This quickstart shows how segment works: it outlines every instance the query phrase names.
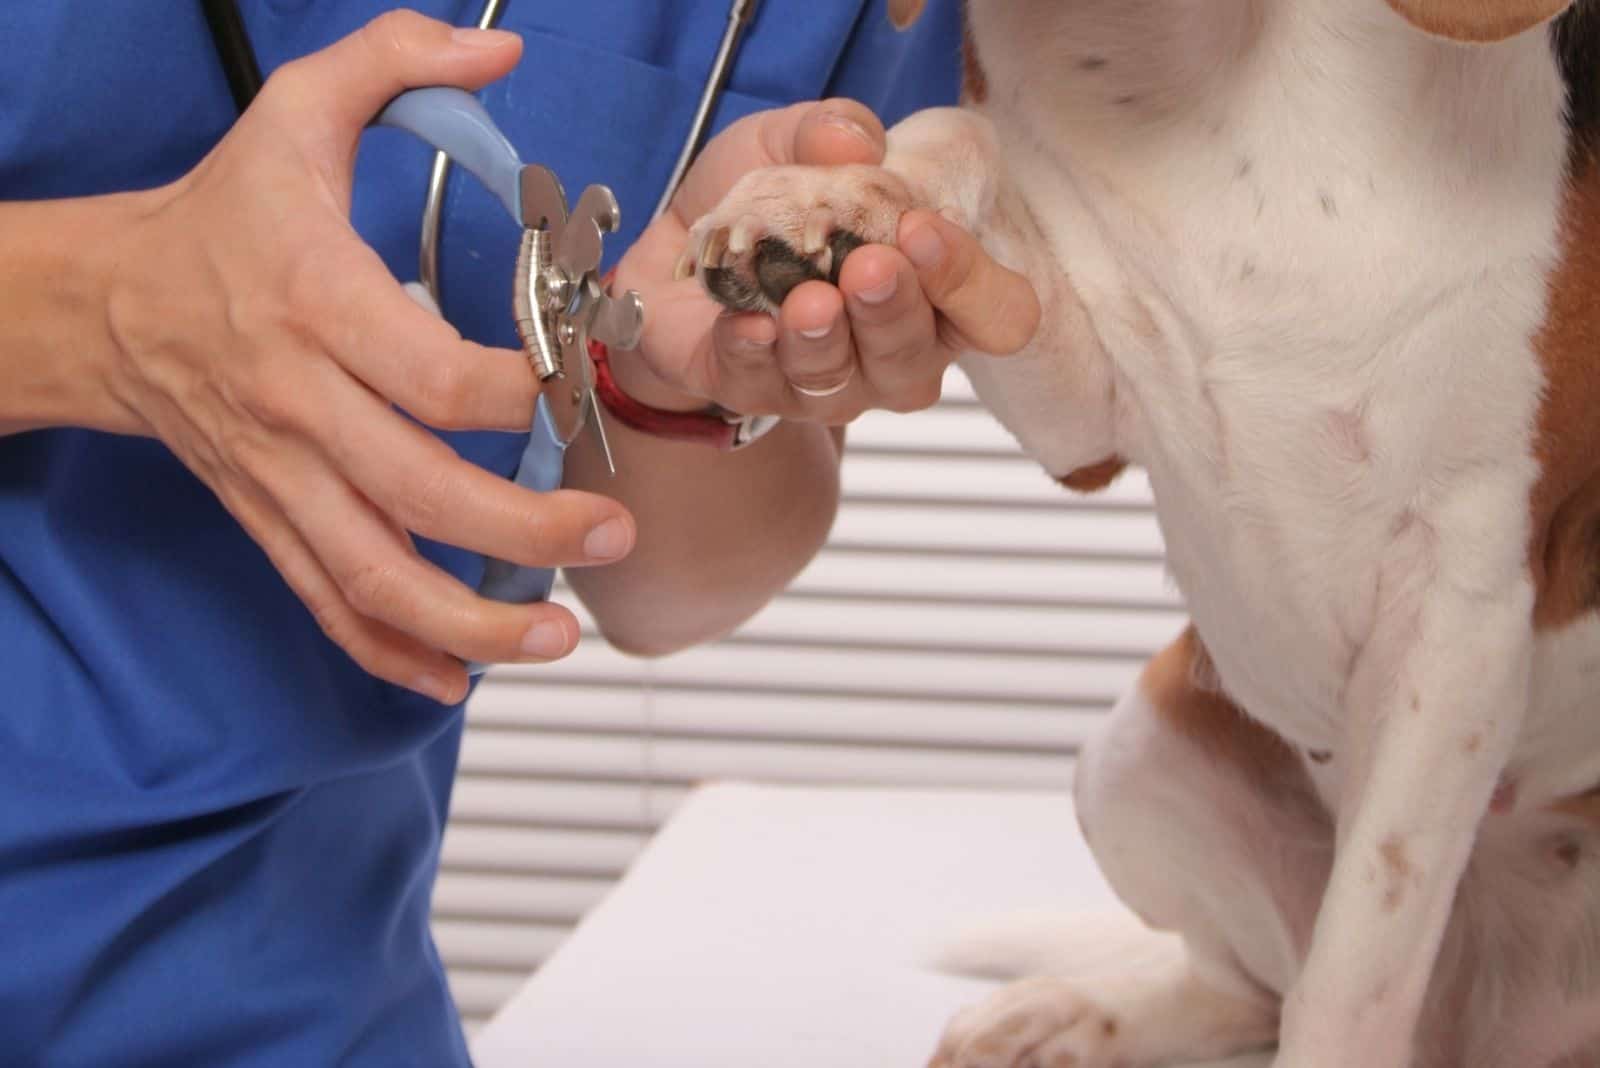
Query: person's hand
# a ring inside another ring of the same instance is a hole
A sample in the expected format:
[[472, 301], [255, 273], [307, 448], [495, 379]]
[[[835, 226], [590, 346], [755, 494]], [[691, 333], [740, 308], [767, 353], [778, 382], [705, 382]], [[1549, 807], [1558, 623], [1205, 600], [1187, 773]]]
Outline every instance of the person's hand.
[[523, 354], [473, 345], [410, 299], [348, 222], [354, 156], [361, 130], [388, 100], [406, 88], [443, 84], [475, 89], [508, 72], [521, 54], [517, 36], [459, 29], [410, 13], [388, 13], [331, 47], [281, 68], [219, 146], [183, 180], [137, 198], [135, 217], [113, 237], [107, 312], [119, 355], [108, 384], [125, 406], [204, 480], [268, 555], [332, 640], [376, 676], [452, 703], [468, 689], [461, 661], [544, 661], [567, 654], [579, 636], [574, 615], [556, 604], [506, 605], [482, 598], [416, 553], [411, 533], [529, 566], [596, 564], [625, 556], [635, 540], [633, 520], [622, 506], [601, 496], [565, 491], [539, 496], [472, 465], [390, 405], [433, 427], [527, 430], [539, 386]]
[[[706, 146], [667, 212], [650, 226], [619, 264], [615, 286], [640, 291], [648, 311], [639, 359], [623, 352], [611, 361], [624, 389], [645, 403], [688, 410], [713, 402], [745, 414], [779, 414], [788, 419], [842, 425], [870, 408], [915, 411], [937, 402], [945, 369], [963, 351], [1009, 354], [1028, 344], [1039, 322], [1039, 302], [1026, 279], [994, 262], [968, 232], [930, 211], [908, 212], [900, 222], [897, 247], [866, 245], [847, 255], [836, 286], [820, 281], [802, 283], [789, 294], [777, 315], [726, 313], [707, 296], [698, 278], [674, 278], [692, 223], [716, 206], [739, 178], [759, 168], [788, 164], [818, 165], [878, 164], [884, 155], [884, 129], [870, 110], [852, 100], [836, 99], [759, 113], [734, 124]], [[827, 396], [808, 395], [842, 384], [846, 387]]]

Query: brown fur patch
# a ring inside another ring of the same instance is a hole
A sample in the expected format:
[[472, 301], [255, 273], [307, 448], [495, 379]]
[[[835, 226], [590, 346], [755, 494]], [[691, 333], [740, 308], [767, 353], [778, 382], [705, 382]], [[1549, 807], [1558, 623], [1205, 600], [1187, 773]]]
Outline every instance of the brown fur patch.
[[1405, 19], [1424, 31], [1460, 41], [1484, 43], [1502, 40], [1554, 18], [1569, 6], [1572, 0], [1388, 0], [1390, 6]]
[[1539, 412], [1535, 453], [1542, 472], [1531, 497], [1530, 565], [1536, 588], [1534, 623], [1537, 628], [1558, 628], [1600, 605], [1600, 413], [1600, 268], [1600, 164], [1589, 159], [1581, 164], [1564, 204], [1563, 243], [1560, 261], [1550, 280], [1548, 316], [1535, 344], [1547, 380]]
[[1112, 456], [1097, 463], [1072, 471], [1058, 480], [1061, 484], [1074, 491], [1082, 493], [1090, 493], [1106, 488], [1124, 471], [1127, 465], [1121, 457]]
[[963, 73], [963, 97], [966, 102], [976, 104], [983, 104], [988, 99], [988, 79], [980, 60], [970, 24], [970, 16], [964, 16], [962, 47]]
[[1196, 681], [1214, 673], [1200, 638], [1192, 626], [1148, 663], [1139, 682], [1140, 689], [1168, 724], [1197, 743], [1215, 759], [1232, 765], [1257, 784], [1273, 783], [1304, 774], [1292, 748], [1276, 733], [1249, 716], [1222, 693], [1200, 687]]
[[1600, 786], [1588, 792], [1557, 803], [1550, 808], [1554, 811], [1577, 818], [1600, 828]]
[[1403, 900], [1406, 888], [1414, 872], [1414, 868], [1407, 853], [1404, 841], [1396, 835], [1391, 835], [1380, 844], [1380, 854], [1389, 877], [1383, 903], [1386, 911], [1393, 911], [1399, 907]]

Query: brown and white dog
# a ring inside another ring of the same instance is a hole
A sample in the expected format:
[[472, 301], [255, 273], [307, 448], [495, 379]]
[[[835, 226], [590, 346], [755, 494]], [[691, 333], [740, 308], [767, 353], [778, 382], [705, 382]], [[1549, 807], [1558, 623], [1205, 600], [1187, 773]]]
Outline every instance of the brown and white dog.
[[[905, 209], [931, 206], [977, 232], [994, 255], [1032, 278], [1047, 312], [1036, 341], [1021, 357], [963, 361], [982, 398], [1051, 474], [1080, 490], [1105, 483], [1127, 462], [1148, 470], [1174, 573], [1194, 627], [1152, 662], [1080, 763], [1076, 788], [1082, 822], [1108, 879], [1151, 928], [1181, 934], [1181, 953], [1075, 980], [1032, 978], [956, 1019], [934, 1059], [949, 1068], [1136, 1068], [1278, 1043], [1282, 1068], [1592, 1068], [1600, 1065], [1600, 154], [1600, 13], [1559, 0], [970, 0], [966, 106], [917, 114], [893, 130], [885, 168], [778, 169], [752, 174], [694, 231], [692, 253], [710, 290], [732, 305], [769, 309], [799, 274], [826, 275], [855, 240], [890, 242]], [[920, 0], [889, 0], [901, 22], [917, 16]]]

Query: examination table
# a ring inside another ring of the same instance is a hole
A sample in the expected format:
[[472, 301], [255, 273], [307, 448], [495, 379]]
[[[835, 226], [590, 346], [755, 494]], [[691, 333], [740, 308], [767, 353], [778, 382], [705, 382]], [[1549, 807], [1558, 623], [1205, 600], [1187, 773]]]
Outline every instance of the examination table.
[[[944, 940], [973, 922], [1017, 908], [1105, 909], [1116, 905], [1080, 836], [1066, 795], [762, 786], [717, 783], [693, 792], [612, 893], [591, 912], [564, 946], [518, 991], [477, 1037], [472, 1049], [479, 1068], [923, 1068], [950, 1013], [991, 990], [991, 983], [936, 973], [925, 963]], [[1229, 1060], [1225, 1068], [1265, 1068], [1265, 1056]]]

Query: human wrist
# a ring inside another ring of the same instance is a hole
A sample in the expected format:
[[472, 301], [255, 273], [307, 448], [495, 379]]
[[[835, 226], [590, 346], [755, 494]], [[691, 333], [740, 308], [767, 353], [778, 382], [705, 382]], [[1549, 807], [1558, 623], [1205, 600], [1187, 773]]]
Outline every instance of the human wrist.
[[662, 380], [650, 367], [641, 353], [611, 350], [609, 365], [613, 379], [622, 393], [644, 405], [661, 410], [675, 412], [695, 412], [707, 409], [711, 405], [708, 400], [675, 388]]
[[8, 294], [12, 310], [0, 327], [0, 434], [52, 427], [76, 426], [122, 433], [148, 433], [145, 422], [120, 398], [111, 384], [120, 355], [110, 317], [114, 274], [124, 233], [144, 211], [149, 194], [122, 194], [65, 200], [0, 204], [0, 287]]

